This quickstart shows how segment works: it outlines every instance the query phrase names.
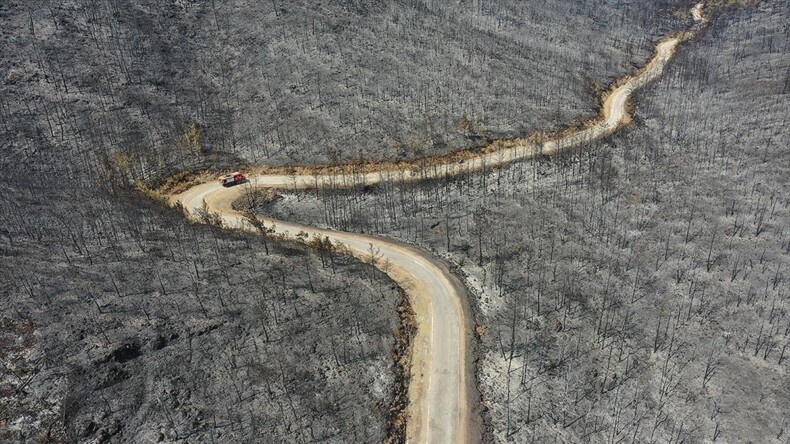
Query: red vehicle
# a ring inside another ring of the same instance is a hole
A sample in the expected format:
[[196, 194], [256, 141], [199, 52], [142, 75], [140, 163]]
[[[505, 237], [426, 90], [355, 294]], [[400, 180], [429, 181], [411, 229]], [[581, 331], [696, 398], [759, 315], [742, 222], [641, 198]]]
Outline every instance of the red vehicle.
[[242, 173], [238, 172], [233, 172], [233, 173], [217, 177], [219, 182], [219, 183], [225, 187], [233, 186], [244, 181], [246, 177]]

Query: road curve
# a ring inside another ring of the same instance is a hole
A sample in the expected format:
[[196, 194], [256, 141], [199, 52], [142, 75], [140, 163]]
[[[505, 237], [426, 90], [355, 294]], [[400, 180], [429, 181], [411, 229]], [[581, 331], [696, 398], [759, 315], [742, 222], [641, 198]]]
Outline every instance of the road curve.
[[[417, 330], [412, 346], [412, 363], [407, 416], [407, 441], [419, 443], [472, 443], [481, 441], [480, 397], [475, 384], [472, 350], [474, 345], [472, 318], [464, 287], [445, 265], [423, 249], [378, 237], [317, 228], [263, 217], [258, 219], [273, 235], [286, 239], [327, 239], [348, 254], [372, 263], [386, 273], [406, 290], [416, 316]], [[423, 163], [419, 166], [354, 173], [349, 172], [327, 173], [320, 169], [303, 169], [297, 174], [253, 174], [246, 185], [225, 188], [213, 181], [197, 185], [170, 198], [172, 203], [180, 202], [186, 212], [195, 215], [206, 209], [220, 217], [224, 227], [256, 233], [260, 231], [242, 213], [233, 209], [233, 203], [241, 199], [250, 188], [293, 189], [318, 188], [347, 188], [384, 182], [406, 182], [468, 173], [542, 155], [550, 155], [607, 136], [631, 120], [627, 110], [628, 101], [636, 90], [660, 76], [679, 43], [692, 37], [704, 21], [701, 2], [692, 9], [691, 15], [696, 23], [691, 29], [666, 38], [659, 42], [651, 59], [639, 72], [623, 79], [616, 88], [606, 94], [599, 116], [589, 121], [579, 130], [570, 131], [541, 142], [512, 143], [509, 147], [467, 158], [462, 161]]]
[[[417, 331], [412, 344], [412, 364], [408, 395], [410, 400], [407, 423], [407, 434], [410, 442], [441, 443], [480, 442], [481, 432], [478, 392], [475, 385], [472, 350], [474, 344], [472, 320], [464, 287], [442, 262], [435, 259], [425, 250], [394, 241], [372, 236], [316, 228], [294, 223], [259, 217], [260, 221], [276, 235], [287, 239], [329, 239], [334, 246], [364, 261], [371, 262], [386, 273], [406, 291], [416, 317]], [[173, 197], [172, 202], [180, 202], [188, 213], [197, 214], [205, 208], [221, 217], [224, 227], [256, 233], [260, 232], [242, 213], [233, 209], [232, 204], [239, 199], [252, 184], [264, 182], [268, 188], [289, 188], [286, 182], [277, 182], [273, 177], [253, 177], [248, 185], [225, 188], [214, 182], [202, 184]]]

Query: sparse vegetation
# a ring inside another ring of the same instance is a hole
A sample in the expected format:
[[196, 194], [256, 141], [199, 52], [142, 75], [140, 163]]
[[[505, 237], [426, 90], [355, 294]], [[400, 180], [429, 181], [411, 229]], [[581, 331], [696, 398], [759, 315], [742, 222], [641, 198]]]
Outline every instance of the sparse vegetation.
[[[782, 24], [790, 12], [781, 2], [765, 2], [747, 9], [725, 8], [701, 38], [685, 45], [663, 78], [639, 95], [633, 126], [608, 140], [567, 153], [482, 174], [424, 184], [382, 185], [372, 190], [323, 191], [261, 207], [268, 214], [308, 223], [382, 234], [425, 246], [458, 265], [476, 299], [482, 346], [479, 374], [492, 440], [499, 442], [677, 442], [784, 442], [790, 385], [786, 381], [790, 336], [785, 278], [790, 250], [786, 234], [790, 203], [785, 196], [789, 178], [786, 63], [790, 35]], [[758, 411], [760, 419], [743, 414]]]
[[331, 256], [331, 262], [296, 245], [266, 244], [264, 239], [187, 223], [179, 212], [129, 194], [112, 198], [92, 190], [53, 186], [51, 180], [33, 178], [20, 187], [5, 187], [0, 202], [6, 211], [0, 219], [0, 286], [5, 306], [0, 320], [0, 365], [5, 376], [0, 387], [0, 442], [175, 442], [181, 440], [204, 442], [251, 442], [265, 436], [276, 442], [381, 442], [389, 432], [392, 400], [402, 384], [392, 354], [404, 346], [392, 333], [400, 328], [396, 307], [403, 302], [399, 291], [385, 276], [341, 255]]
[[[355, 175], [386, 162], [394, 167], [460, 149], [492, 151], [595, 116], [599, 92], [646, 60], [657, 38], [688, 25], [688, 1], [427, 2], [248, 2], [32, 0], [0, 3], [0, 137], [4, 149], [0, 169], [0, 290], [4, 302], [0, 325], [0, 442], [252, 442], [398, 442], [403, 435], [408, 342], [413, 314], [392, 282], [369, 265], [381, 261], [372, 245], [369, 257], [353, 262], [324, 239], [303, 237], [304, 245], [268, 242], [270, 231], [247, 216], [263, 237], [219, 230], [220, 219], [205, 208], [206, 227], [189, 224], [178, 209], [165, 209], [166, 195], [215, 177], [215, 173], [252, 166], [293, 176], [305, 165], [347, 163]], [[478, 375], [486, 411], [486, 439], [495, 442], [783, 442], [788, 439], [790, 322], [787, 276], [790, 265], [789, 129], [788, 4], [779, 0], [765, 0], [742, 9], [727, 1], [709, 1], [704, 11], [716, 18], [700, 39], [685, 43], [662, 79], [639, 95], [633, 125], [609, 139], [571, 152], [454, 179], [350, 190], [309, 190], [294, 198], [250, 193], [242, 206], [290, 220], [386, 235], [429, 248], [455, 265], [473, 295], [480, 346]]]

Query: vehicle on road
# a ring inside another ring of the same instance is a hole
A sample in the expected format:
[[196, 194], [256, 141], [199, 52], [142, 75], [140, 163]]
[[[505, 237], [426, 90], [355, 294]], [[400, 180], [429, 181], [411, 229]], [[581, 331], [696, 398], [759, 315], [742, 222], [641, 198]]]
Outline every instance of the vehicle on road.
[[222, 186], [227, 187], [235, 185], [241, 183], [245, 180], [245, 176], [240, 172], [234, 172], [229, 174], [223, 175], [218, 177], [218, 181]]

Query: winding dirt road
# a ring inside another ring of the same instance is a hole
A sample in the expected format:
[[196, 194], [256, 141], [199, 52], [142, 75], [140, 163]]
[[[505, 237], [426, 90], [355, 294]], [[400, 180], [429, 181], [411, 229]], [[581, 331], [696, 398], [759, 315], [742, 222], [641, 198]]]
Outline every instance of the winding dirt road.
[[[412, 344], [411, 370], [407, 432], [410, 442], [478, 442], [480, 434], [479, 397], [474, 380], [472, 322], [464, 287], [442, 262], [436, 260], [425, 250], [393, 241], [365, 235], [327, 230], [266, 218], [258, 219], [274, 233], [287, 239], [308, 238], [329, 239], [333, 245], [362, 260], [372, 263], [385, 272], [407, 292], [416, 317], [417, 331]], [[197, 186], [173, 197], [173, 201], [180, 201], [186, 211], [193, 215], [202, 210], [204, 201], [210, 211], [220, 216], [225, 227], [258, 233], [258, 229], [241, 213], [232, 208], [232, 203], [244, 195], [244, 187], [225, 188], [213, 182]], [[283, 181], [275, 177], [264, 176], [251, 178], [251, 185], [275, 188], [291, 188], [290, 179]]]
[[[481, 438], [480, 396], [476, 388], [473, 359], [473, 323], [464, 286], [450, 272], [447, 266], [425, 250], [383, 238], [316, 228], [268, 218], [257, 218], [272, 234], [287, 239], [322, 238], [351, 255], [372, 263], [386, 273], [406, 290], [416, 316], [417, 332], [412, 345], [412, 363], [407, 416], [407, 438], [409, 442], [424, 443], [480, 442]], [[224, 227], [256, 233], [260, 231], [241, 213], [233, 209], [233, 203], [243, 197], [250, 187], [288, 190], [325, 187], [340, 188], [374, 184], [384, 181], [401, 182], [443, 177], [472, 172], [542, 155], [550, 155], [608, 135], [630, 121], [627, 104], [634, 91], [660, 76], [679, 43], [692, 37], [704, 21], [701, 2], [690, 12], [697, 25], [688, 30], [664, 39], [657, 44], [654, 55], [643, 69], [631, 76], [622, 79], [618, 86], [604, 96], [604, 104], [598, 117], [586, 123], [583, 129], [572, 131], [543, 142], [528, 142], [457, 161], [355, 174], [347, 173], [327, 174], [318, 169], [291, 175], [277, 174], [252, 175], [246, 185], [226, 188], [213, 181], [195, 186], [184, 192], [170, 197], [173, 203], [180, 202], [189, 214], [195, 215], [205, 208], [221, 217]]]

